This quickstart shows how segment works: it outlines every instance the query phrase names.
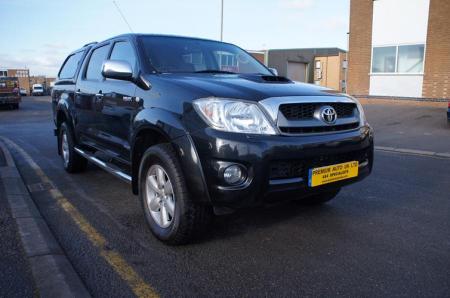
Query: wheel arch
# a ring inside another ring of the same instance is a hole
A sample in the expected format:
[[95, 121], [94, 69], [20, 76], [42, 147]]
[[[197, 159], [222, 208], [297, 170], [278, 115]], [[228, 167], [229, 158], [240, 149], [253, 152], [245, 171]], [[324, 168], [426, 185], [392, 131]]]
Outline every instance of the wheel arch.
[[54, 121], [56, 127], [55, 134], [57, 138], [58, 148], [58, 153], [60, 156], [61, 152], [61, 144], [59, 139], [60, 137], [60, 128], [63, 122], [65, 122], [69, 125], [72, 130], [72, 132], [74, 132], [73, 127], [74, 129], [74, 126], [72, 118], [68, 110], [68, 106], [67, 103], [60, 100], [56, 108], [55, 113], [55, 117]]
[[154, 111], [147, 111], [147, 113], [138, 115], [135, 119], [130, 152], [132, 184], [132, 190], [134, 194], [138, 194], [139, 190], [138, 184], [140, 163], [144, 153], [149, 147], [160, 143], [169, 143], [173, 148], [177, 156], [186, 179], [189, 191], [194, 195], [195, 199], [200, 202], [210, 202], [209, 194], [204, 177], [203, 170], [194, 144], [187, 131], [182, 124], [180, 119], [173, 114], [165, 111], [159, 111], [152, 109]]

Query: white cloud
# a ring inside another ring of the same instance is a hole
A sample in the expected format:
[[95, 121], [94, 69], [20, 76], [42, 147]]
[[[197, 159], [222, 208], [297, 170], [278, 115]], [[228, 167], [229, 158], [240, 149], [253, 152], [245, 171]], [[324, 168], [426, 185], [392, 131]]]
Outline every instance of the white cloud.
[[44, 75], [52, 77], [56, 76], [58, 70], [69, 51], [62, 47], [57, 47], [47, 44], [37, 49], [23, 49], [13, 54], [8, 53], [0, 53], [0, 68], [28, 68], [31, 75]]
[[314, 2], [313, 0], [281, 0], [284, 7], [285, 6], [287, 8], [301, 10], [307, 9], [313, 6]]

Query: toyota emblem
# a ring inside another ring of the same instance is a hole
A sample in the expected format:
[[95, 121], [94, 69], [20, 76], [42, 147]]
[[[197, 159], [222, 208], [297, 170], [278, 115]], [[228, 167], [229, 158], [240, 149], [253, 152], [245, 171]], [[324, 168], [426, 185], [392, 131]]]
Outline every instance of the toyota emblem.
[[320, 117], [322, 121], [328, 124], [333, 124], [336, 122], [337, 118], [337, 114], [334, 108], [330, 106], [322, 106], [320, 110]]

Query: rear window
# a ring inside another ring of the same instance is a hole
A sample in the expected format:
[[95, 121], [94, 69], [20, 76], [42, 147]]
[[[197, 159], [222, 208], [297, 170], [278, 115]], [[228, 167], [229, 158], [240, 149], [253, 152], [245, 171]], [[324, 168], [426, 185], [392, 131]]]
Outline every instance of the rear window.
[[75, 75], [79, 65], [81, 59], [83, 54], [83, 52], [78, 52], [68, 57], [61, 70], [59, 76], [60, 79], [70, 79], [74, 78]]

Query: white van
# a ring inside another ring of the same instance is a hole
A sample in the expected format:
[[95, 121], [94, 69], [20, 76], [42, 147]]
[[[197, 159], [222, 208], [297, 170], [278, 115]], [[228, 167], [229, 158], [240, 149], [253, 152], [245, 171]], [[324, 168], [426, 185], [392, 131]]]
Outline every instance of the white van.
[[35, 96], [44, 95], [44, 91], [43, 86], [42, 84], [33, 84], [32, 87], [32, 95]]

